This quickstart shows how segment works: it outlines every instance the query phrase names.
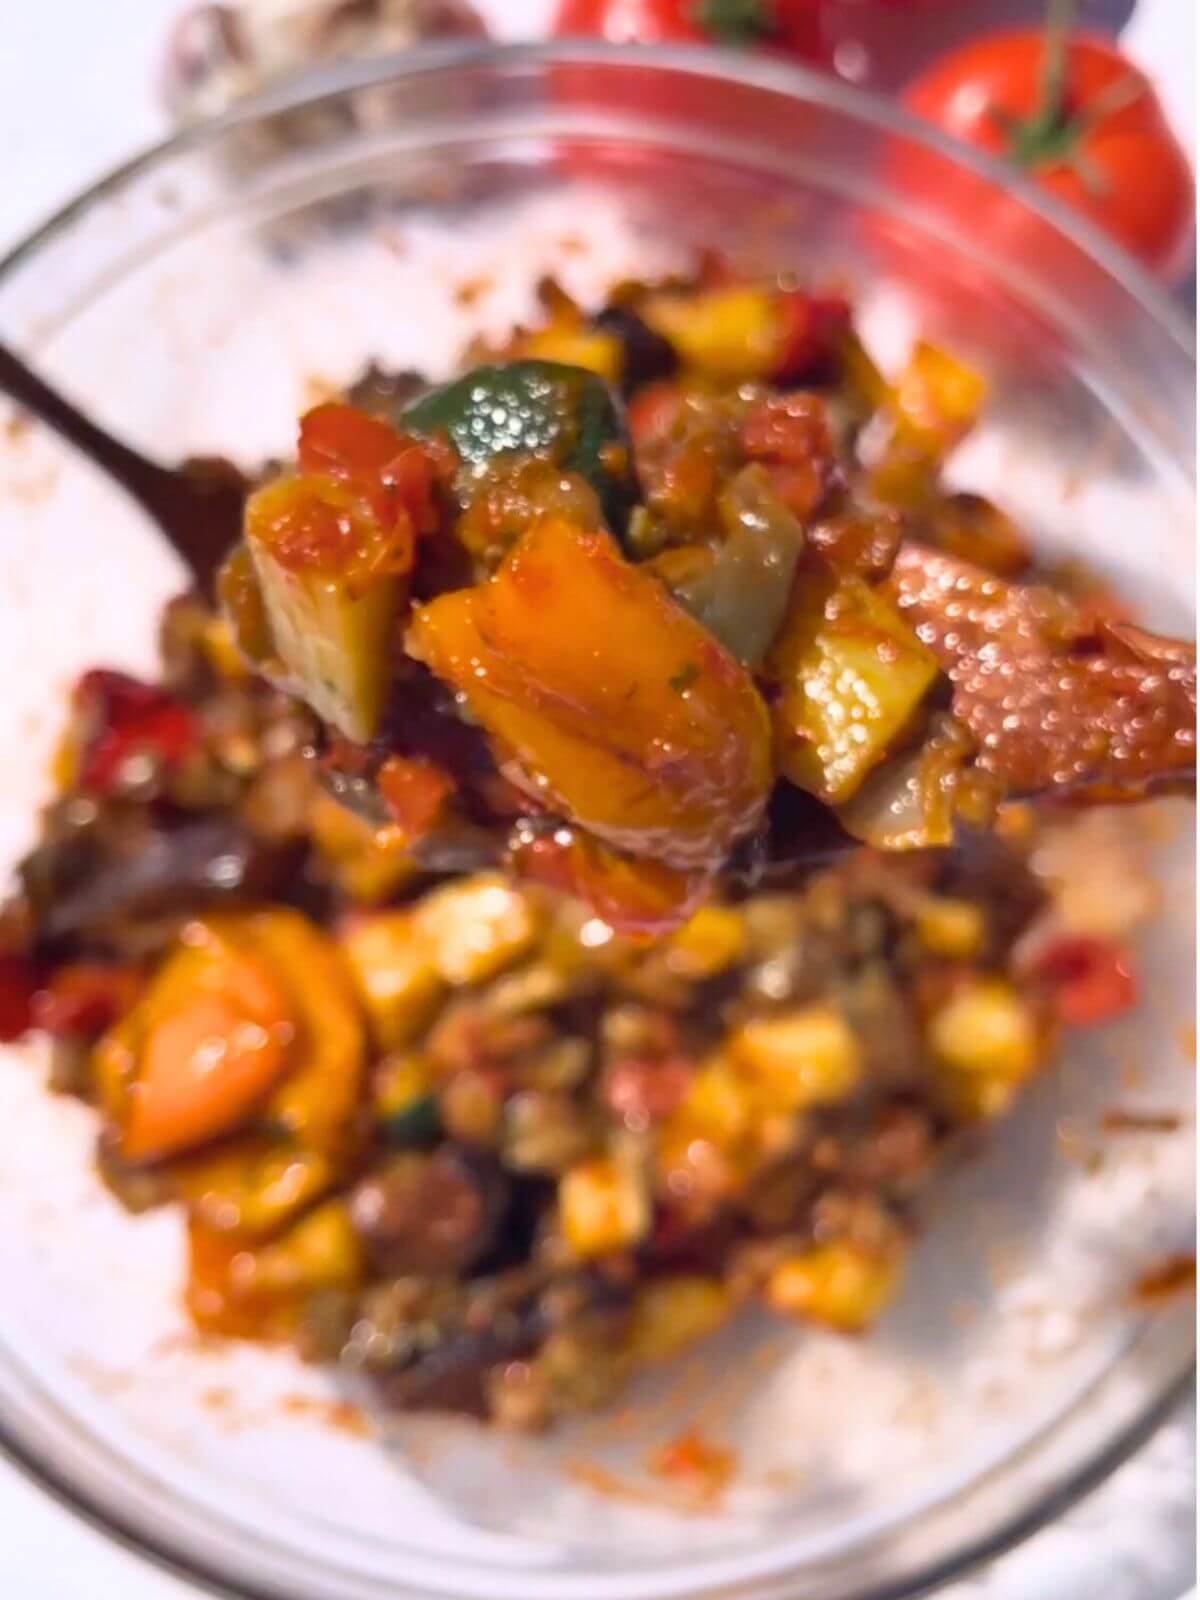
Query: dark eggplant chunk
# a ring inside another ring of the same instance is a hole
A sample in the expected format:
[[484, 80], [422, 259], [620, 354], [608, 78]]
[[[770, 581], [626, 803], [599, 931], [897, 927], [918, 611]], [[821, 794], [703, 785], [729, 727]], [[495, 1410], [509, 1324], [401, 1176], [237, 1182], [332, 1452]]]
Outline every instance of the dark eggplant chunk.
[[131, 829], [123, 846], [115, 834], [102, 842], [86, 835], [42, 847], [25, 860], [19, 872], [30, 909], [34, 944], [39, 951], [49, 952], [70, 943], [108, 947], [115, 927], [132, 919], [146, 920], [188, 909], [268, 898], [287, 882], [300, 862], [296, 848], [267, 846], [230, 815], [185, 820], [174, 825]]
[[350, 1198], [351, 1219], [375, 1268], [383, 1274], [446, 1276], [467, 1272], [494, 1245], [506, 1217], [509, 1185], [498, 1164], [489, 1154], [446, 1143], [430, 1154], [412, 1152], [399, 1155], [357, 1185]]
[[536, 1311], [523, 1320], [509, 1314], [498, 1326], [476, 1330], [461, 1327], [449, 1332], [429, 1350], [415, 1351], [408, 1366], [379, 1380], [379, 1391], [385, 1404], [393, 1409], [455, 1412], [484, 1419], [487, 1415], [486, 1377], [490, 1369], [502, 1362], [521, 1359], [532, 1354], [546, 1331], [540, 1314]]
[[372, 362], [348, 390], [345, 398], [348, 403], [397, 426], [407, 406], [428, 388], [428, 381], [419, 373], [412, 370], [390, 370]]
[[630, 1290], [595, 1272], [574, 1272], [514, 1294], [505, 1279], [511, 1278], [519, 1285], [527, 1281], [527, 1272], [518, 1268], [514, 1273], [478, 1284], [460, 1315], [413, 1340], [393, 1371], [378, 1375], [379, 1391], [384, 1402], [395, 1409], [455, 1411], [481, 1417], [488, 1415], [487, 1375], [498, 1364], [530, 1357], [552, 1332], [589, 1323], [593, 1331], [611, 1321], [614, 1342], [628, 1314]]
[[647, 384], [671, 377], [679, 366], [678, 356], [670, 342], [652, 329], [630, 308], [618, 305], [604, 308], [595, 318], [595, 325], [599, 330], [617, 337], [622, 345], [622, 390], [626, 395]]

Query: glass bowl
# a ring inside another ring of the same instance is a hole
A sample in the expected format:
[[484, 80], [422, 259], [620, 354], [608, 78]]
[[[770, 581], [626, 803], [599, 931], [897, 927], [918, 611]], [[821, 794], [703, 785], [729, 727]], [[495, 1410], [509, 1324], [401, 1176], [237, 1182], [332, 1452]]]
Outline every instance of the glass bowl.
[[[635, 1600], [685, 1596], [849, 1600], [917, 1593], [1024, 1536], [1111, 1469], [1156, 1424], [1191, 1369], [1195, 1333], [1190, 1308], [1140, 1305], [1130, 1291], [1143, 1272], [1192, 1241], [1189, 1038], [1193, 941], [1187, 811], [1170, 803], [1088, 824], [1155, 873], [1160, 903], [1143, 942], [1146, 999], [1133, 1021], [1079, 1038], [984, 1148], [937, 1185], [906, 1293], [870, 1339], [853, 1341], [741, 1323], [680, 1369], [642, 1386], [622, 1412], [531, 1441], [492, 1437], [467, 1422], [370, 1420], [332, 1379], [261, 1348], [201, 1344], [187, 1334], [178, 1301], [182, 1241], [176, 1216], [123, 1214], [91, 1175], [91, 1113], [47, 1092], [37, 1050], [13, 1049], [0, 1074], [0, 1411], [8, 1447], [75, 1504], [139, 1545], [229, 1592], [298, 1600]], [[757, 58], [566, 46], [447, 48], [333, 71], [153, 150], [82, 198], [0, 264], [0, 331], [114, 430], [160, 457], [224, 453], [248, 464], [288, 450], [297, 411], [356, 374], [367, 359], [445, 371], [473, 332], [500, 332], [529, 308], [539, 275], [551, 271], [586, 299], [620, 276], [668, 267], [706, 246], [740, 264], [844, 283], [860, 299], [872, 343], [893, 360], [916, 330], [944, 336], [987, 370], [994, 392], [986, 424], [955, 458], [956, 479], [1000, 498], [1054, 553], [1083, 552], [1164, 627], [1190, 628], [1192, 360], [1167, 303], [1114, 248], [995, 168], [841, 85]], [[86, 664], [152, 667], [155, 614], [182, 574], [152, 528], [94, 471], [39, 431], [10, 420], [0, 449], [0, 662], [5, 670], [0, 846], [10, 860], [29, 842], [67, 685]], [[656, 1496], [640, 1470], [648, 1448], [690, 1420], [736, 1449], [741, 1470], [725, 1500], [700, 1512]], [[1117, 1102], [1181, 1114], [1179, 1133], [1102, 1135], [1103, 1113]]]

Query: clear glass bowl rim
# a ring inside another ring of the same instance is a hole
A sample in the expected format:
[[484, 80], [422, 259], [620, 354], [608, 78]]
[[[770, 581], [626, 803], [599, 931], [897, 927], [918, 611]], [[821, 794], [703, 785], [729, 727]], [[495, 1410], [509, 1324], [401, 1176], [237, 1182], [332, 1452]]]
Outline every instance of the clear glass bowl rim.
[[94, 205], [118, 194], [129, 182], [178, 155], [217, 142], [240, 127], [358, 89], [411, 81], [455, 68], [585, 66], [590, 65], [659, 67], [711, 80], [771, 91], [839, 112], [877, 130], [910, 139], [1014, 197], [1098, 265], [1172, 341], [1183, 358], [1195, 364], [1195, 335], [1184, 312], [1128, 252], [1102, 231], [1000, 159], [954, 139], [885, 98], [807, 68], [769, 57], [688, 45], [624, 45], [565, 39], [538, 43], [431, 43], [369, 59], [338, 62], [299, 74], [217, 116], [178, 131], [109, 171], [57, 210], [0, 258], [0, 285]]
[[[0, 258], [0, 292], [92, 210], [180, 155], [200, 152], [242, 128], [358, 90], [409, 83], [458, 68], [473, 70], [602, 66], [660, 68], [698, 78], [782, 95], [841, 114], [883, 134], [892, 134], [922, 146], [1015, 199], [1065, 239], [1127, 294], [1138, 315], [1152, 323], [1182, 366], [1195, 371], [1196, 343], [1192, 326], [1178, 303], [1115, 241], [999, 159], [954, 140], [891, 101], [815, 71], [774, 58], [686, 45], [620, 45], [564, 38], [540, 43], [441, 42], [362, 60], [342, 61], [298, 74], [222, 114], [175, 132], [107, 172], [44, 220]], [[884, 1581], [862, 1600], [912, 1600], [990, 1561], [1055, 1520], [1108, 1477], [1150, 1437], [1190, 1391], [1195, 1375], [1195, 1358], [1175, 1368], [1153, 1399], [1079, 1466], [1056, 1483], [1039, 1506], [1021, 1506], [973, 1539], [963, 1540], [921, 1571]], [[116, 1543], [222, 1600], [273, 1600], [276, 1592], [229, 1579], [159, 1538], [74, 1484], [71, 1472], [38, 1455], [0, 1419], [0, 1454], [67, 1509]], [[1174, 462], [1194, 482], [1194, 458]]]

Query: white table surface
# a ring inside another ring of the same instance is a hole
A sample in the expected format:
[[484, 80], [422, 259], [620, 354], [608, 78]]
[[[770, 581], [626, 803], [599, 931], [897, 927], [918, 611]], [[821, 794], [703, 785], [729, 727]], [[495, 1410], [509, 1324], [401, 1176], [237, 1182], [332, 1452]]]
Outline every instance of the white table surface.
[[[95, 177], [167, 130], [154, 90], [164, 30], [181, 0], [0, 0], [0, 150], [4, 154], [0, 198], [0, 251]], [[1176, 1600], [1195, 1580], [1194, 1528], [1195, 1432], [1191, 1417], [1177, 1420], [1059, 1527], [1043, 1534], [943, 1600], [1119, 1600], [1153, 1600]], [[154, 1567], [76, 1519], [0, 1457], [0, 1597], [4, 1600], [200, 1600], [202, 1591]], [[1195, 0], [1139, 0], [1123, 37], [1132, 54], [1157, 78], [1161, 95], [1182, 137], [1195, 149]], [[476, 0], [505, 34], [533, 34], [546, 16], [549, 0]], [[1002, 16], [1029, 15], [1025, 0], [985, 0], [990, 11]], [[1097, 15], [1124, 16], [1129, 0], [1090, 0]], [[1112, 1553], [1102, 1578], [1093, 1565], [1100, 1539]]]

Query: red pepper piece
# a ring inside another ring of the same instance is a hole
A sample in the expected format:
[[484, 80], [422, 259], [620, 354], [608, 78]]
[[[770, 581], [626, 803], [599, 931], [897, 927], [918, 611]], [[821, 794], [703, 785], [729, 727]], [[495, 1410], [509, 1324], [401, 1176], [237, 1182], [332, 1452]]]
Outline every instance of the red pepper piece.
[[393, 756], [384, 761], [378, 772], [377, 784], [390, 816], [407, 840], [416, 840], [427, 834], [436, 823], [455, 788], [454, 780], [446, 771], [433, 762], [420, 757]]
[[19, 1038], [33, 1026], [32, 1006], [36, 987], [36, 977], [32, 965], [22, 956], [11, 954], [0, 954], [0, 1042], [11, 1042]]
[[624, 1057], [613, 1061], [605, 1068], [601, 1088], [604, 1103], [631, 1128], [642, 1130], [670, 1115], [683, 1101], [695, 1075], [697, 1063], [689, 1057], [676, 1055], [664, 1058]]
[[707, 892], [710, 881], [704, 873], [687, 873], [655, 862], [627, 857], [587, 835], [564, 826], [550, 832], [519, 837], [511, 851], [512, 864], [518, 875], [584, 901], [616, 933], [637, 939], [661, 936], [681, 926]]
[[777, 383], [816, 379], [826, 375], [834, 363], [839, 344], [852, 325], [849, 301], [837, 296], [812, 296], [802, 291], [785, 291], [781, 297], [780, 307], [783, 329], [779, 355], [772, 377]]
[[167, 769], [178, 764], [197, 746], [198, 734], [192, 711], [159, 688], [115, 671], [97, 669], [84, 674], [77, 684], [73, 700], [83, 730], [79, 780], [83, 788], [106, 794], [114, 785], [125, 762], [134, 755], [146, 753]]
[[1085, 1027], [1103, 1024], [1123, 1014], [1136, 1004], [1139, 992], [1129, 953], [1114, 940], [1083, 935], [1063, 936], [1046, 947], [1033, 962], [1032, 975], [1050, 985], [1058, 1018], [1068, 1026]]
[[73, 1036], [96, 1038], [130, 1010], [142, 986], [142, 975], [134, 968], [93, 962], [78, 962], [59, 967], [32, 997], [31, 1025], [56, 1037]]
[[325, 474], [362, 490], [369, 496], [380, 519], [392, 524], [406, 515], [418, 536], [432, 532], [437, 526], [436, 499], [437, 462], [423, 444], [404, 435], [381, 420], [346, 404], [327, 403], [310, 410], [300, 421], [298, 458], [301, 471]]

